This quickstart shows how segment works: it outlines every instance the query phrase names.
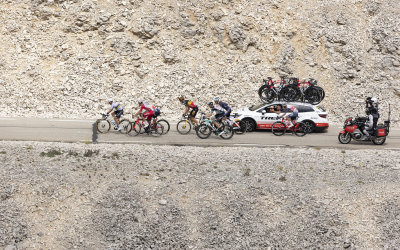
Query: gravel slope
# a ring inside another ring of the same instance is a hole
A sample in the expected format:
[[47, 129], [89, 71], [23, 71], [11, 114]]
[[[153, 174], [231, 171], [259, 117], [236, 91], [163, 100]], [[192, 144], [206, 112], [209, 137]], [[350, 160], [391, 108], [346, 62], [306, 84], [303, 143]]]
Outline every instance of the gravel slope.
[[0, 247], [59, 249], [133, 249], [266, 249], [270, 248], [289, 249], [318, 248], [322, 249], [345, 248], [395, 248], [400, 246], [399, 234], [400, 222], [400, 157], [397, 151], [372, 151], [364, 150], [344, 151], [332, 149], [240, 148], [216, 148], [126, 145], [95, 145], [27, 142], [0, 142]]

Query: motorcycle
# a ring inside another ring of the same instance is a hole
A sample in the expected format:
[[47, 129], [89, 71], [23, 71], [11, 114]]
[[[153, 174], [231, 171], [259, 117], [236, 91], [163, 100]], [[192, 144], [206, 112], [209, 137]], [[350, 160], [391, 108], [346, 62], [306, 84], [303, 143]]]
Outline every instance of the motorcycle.
[[368, 136], [363, 133], [361, 128], [363, 127], [367, 119], [363, 117], [355, 117], [357, 118], [350, 117], [345, 120], [344, 125], [344, 130], [340, 131], [338, 137], [339, 142], [343, 144], [348, 144], [353, 139], [357, 141], [372, 141], [376, 145], [380, 145], [384, 144], [389, 133], [390, 125], [390, 105], [389, 107], [389, 116], [388, 120], [384, 121], [384, 124], [380, 124], [376, 127], [375, 131], [371, 131], [372, 135]]

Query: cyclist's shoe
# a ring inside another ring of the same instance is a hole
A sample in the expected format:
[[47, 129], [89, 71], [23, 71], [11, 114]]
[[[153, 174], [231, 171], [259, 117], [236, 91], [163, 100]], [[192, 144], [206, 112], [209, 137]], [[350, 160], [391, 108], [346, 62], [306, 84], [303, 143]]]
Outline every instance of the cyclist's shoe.
[[117, 130], [120, 131], [121, 131], [122, 128], [118, 125], [118, 126]]
[[114, 130], [118, 130], [118, 126], [114, 126]]
[[150, 130], [150, 126], [146, 126], [144, 129], [145, 133], [149, 134]]
[[224, 134], [224, 131], [220, 131], [222, 132], [218, 132], [218, 136], [222, 136], [220, 135]]

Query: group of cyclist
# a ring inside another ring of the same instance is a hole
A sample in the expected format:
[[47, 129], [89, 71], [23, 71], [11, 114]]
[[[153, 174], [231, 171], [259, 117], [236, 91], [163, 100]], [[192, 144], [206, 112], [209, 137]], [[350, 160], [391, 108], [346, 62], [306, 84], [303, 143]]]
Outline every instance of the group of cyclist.
[[[212, 119], [214, 124], [218, 129], [222, 128], [221, 121], [229, 119], [232, 109], [227, 103], [222, 101], [217, 97], [215, 97], [212, 102], [208, 103], [209, 112], [204, 117]], [[158, 116], [160, 114], [160, 110], [154, 106], [142, 100], [138, 100], [139, 109], [132, 117], [140, 116], [144, 120], [145, 130], [147, 132], [151, 123], [151, 119]], [[187, 116], [195, 127], [196, 129], [200, 124], [196, 118], [199, 108], [192, 100], [187, 99], [183, 96], [179, 96], [178, 99], [180, 103], [184, 105], [185, 108], [182, 116]], [[285, 104], [278, 104], [273, 111], [282, 117], [285, 117], [289, 128], [293, 126], [298, 116], [298, 110], [293, 106], [289, 107]], [[124, 112], [123, 106], [119, 103], [110, 98], [108, 101], [110, 105], [106, 115], [110, 114], [113, 116], [115, 123], [115, 129], [120, 131], [119, 120]]]

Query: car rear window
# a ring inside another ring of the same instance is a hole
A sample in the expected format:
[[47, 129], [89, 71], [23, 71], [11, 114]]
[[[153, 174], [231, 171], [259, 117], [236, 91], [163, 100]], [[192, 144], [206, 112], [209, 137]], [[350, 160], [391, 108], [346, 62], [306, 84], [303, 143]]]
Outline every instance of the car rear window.
[[310, 112], [314, 112], [314, 109], [312, 107], [301, 105], [296, 105], [297, 110], [298, 108], [299, 113]]

